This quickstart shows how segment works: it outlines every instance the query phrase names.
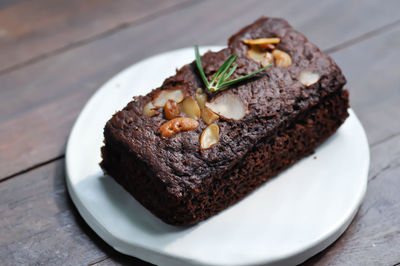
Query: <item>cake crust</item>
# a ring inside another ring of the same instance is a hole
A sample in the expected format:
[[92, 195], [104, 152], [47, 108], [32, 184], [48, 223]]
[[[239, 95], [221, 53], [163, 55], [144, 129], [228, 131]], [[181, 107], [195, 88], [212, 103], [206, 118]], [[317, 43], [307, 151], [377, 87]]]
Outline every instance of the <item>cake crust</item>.
[[[251, 79], [229, 88], [229, 92], [238, 96], [249, 110], [241, 120], [220, 119], [216, 122], [220, 129], [219, 142], [210, 149], [204, 150], [199, 149], [199, 136], [207, 125], [199, 119], [199, 126], [194, 130], [180, 133], [165, 139], [160, 135], [159, 128], [166, 120], [161, 113], [150, 118], [142, 115], [143, 108], [158, 92], [180, 86], [185, 96], [194, 96], [196, 89], [204, 86], [194, 63], [189, 64], [178, 70], [176, 75], [166, 79], [162, 86], [145, 96], [138, 96], [121, 111], [117, 112], [107, 123], [104, 130], [105, 145], [102, 149], [102, 158], [101, 167], [146, 207], [164, 221], [170, 224], [183, 225], [192, 224], [207, 218], [236, 202], [255, 189], [267, 180], [303, 157], [311, 153], [321, 142], [334, 133], [347, 117], [348, 93], [342, 89], [346, 81], [339, 68], [330, 57], [325, 54], [282, 19], [268, 18], [260, 18], [231, 37], [228, 42], [228, 47], [218, 52], [209, 52], [202, 56], [202, 62], [205, 73], [209, 79], [226, 59], [232, 54], [238, 54], [238, 67], [232, 78], [245, 75], [260, 68], [260, 64], [246, 57], [248, 47], [241, 41], [265, 37], [279, 37], [281, 41], [276, 47], [292, 56], [293, 64], [287, 68], [273, 67]], [[299, 75], [304, 69], [320, 75], [319, 81], [310, 86], [303, 85], [299, 80]], [[226, 91], [215, 93], [207, 92], [210, 100]]]

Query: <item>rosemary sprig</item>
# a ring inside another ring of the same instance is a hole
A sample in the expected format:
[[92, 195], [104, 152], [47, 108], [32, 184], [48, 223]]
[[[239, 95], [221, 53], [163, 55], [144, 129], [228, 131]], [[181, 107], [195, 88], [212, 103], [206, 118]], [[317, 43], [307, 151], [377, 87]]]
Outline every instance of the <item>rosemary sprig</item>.
[[208, 90], [214, 92], [250, 78], [273, 65], [270, 64], [247, 75], [232, 80], [228, 80], [238, 67], [236, 63], [232, 66], [232, 65], [237, 58], [237, 55], [231, 55], [220, 67], [216, 72], [214, 76], [210, 82], [208, 81], [203, 69], [200, 57], [199, 50], [197, 45], [195, 45], [195, 52], [196, 64], [201, 77], [204, 83]]

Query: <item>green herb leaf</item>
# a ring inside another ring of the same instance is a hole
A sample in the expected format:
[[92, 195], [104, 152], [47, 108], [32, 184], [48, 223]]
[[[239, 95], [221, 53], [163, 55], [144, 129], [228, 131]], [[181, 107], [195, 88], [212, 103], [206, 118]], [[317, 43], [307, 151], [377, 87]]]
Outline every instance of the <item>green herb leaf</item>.
[[225, 73], [226, 73], [233, 63], [237, 58], [237, 55], [234, 55], [234, 56], [226, 61], [227, 63], [228, 61], [227, 67], [225, 67], [225, 69], [221, 72], [217, 82], [217, 85], [215, 86], [219, 87], [224, 80]]
[[206, 87], [209, 87], [209, 84], [206, 76], [205, 76], [201, 61], [199, 52], [198, 47], [199, 46], [195, 45], [195, 52], [196, 64], [204, 83], [205, 83]]
[[203, 69], [198, 47], [199, 46], [195, 45], [195, 52], [196, 64], [201, 77], [207, 89], [214, 92], [250, 78], [272, 66], [271, 64], [264, 67], [247, 75], [231, 80], [225, 81], [230, 78], [237, 68], [238, 66], [237, 64], [231, 65], [237, 60], [237, 55], [231, 55], [220, 67], [216, 72], [210, 83], [209, 81], [208, 81]]
[[223, 88], [234, 84], [250, 78], [263, 71], [271, 67], [272, 65], [273, 64], [269, 64], [269, 65], [251, 73], [247, 75], [240, 77], [236, 79], [231, 80], [223, 83], [220, 88]]
[[217, 78], [226, 67], [228, 67], [228, 64], [230, 60], [235, 56], [233, 55], [231, 55], [220, 67], [214, 75], [214, 76], [210, 84], [213, 84]]
[[228, 79], [234, 72], [238, 66], [236, 63], [235, 63], [228, 74], [227, 74], [223, 77], [224, 81]]

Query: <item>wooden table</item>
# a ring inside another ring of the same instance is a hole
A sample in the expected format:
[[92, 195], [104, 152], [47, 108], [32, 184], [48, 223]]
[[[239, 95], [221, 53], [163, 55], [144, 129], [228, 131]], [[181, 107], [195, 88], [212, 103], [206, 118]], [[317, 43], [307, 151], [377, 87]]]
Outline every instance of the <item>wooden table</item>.
[[158, 0], [68, 0], [1, 0], [0, 5], [0, 265], [39, 264], [64, 265], [81, 265], [148, 264], [137, 259], [119, 254], [99, 238], [86, 224], [77, 212], [66, 191], [64, 168], [65, 143], [71, 128], [85, 102], [110, 77], [139, 60], [158, 53], [195, 44], [204, 45], [225, 44], [227, 37], [243, 26], [262, 15], [283, 17], [336, 60], [348, 79], [352, 107], [362, 121], [368, 136], [371, 152], [371, 163], [367, 194], [357, 215], [347, 231], [329, 248], [307, 261], [305, 265], [398, 265], [400, 261], [400, 17], [400, 1], [314, 0], [287, 1], [275, 0], [232, 1]]

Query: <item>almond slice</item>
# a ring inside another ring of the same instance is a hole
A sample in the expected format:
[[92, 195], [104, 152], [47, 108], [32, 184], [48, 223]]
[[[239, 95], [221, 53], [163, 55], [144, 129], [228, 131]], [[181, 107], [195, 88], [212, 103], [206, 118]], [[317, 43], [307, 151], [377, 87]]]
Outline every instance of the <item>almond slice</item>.
[[201, 110], [201, 117], [204, 123], [205, 123], [208, 125], [212, 123], [217, 120], [218, 120], [219, 116], [212, 111], [207, 107], [205, 105], [207, 101], [207, 94], [204, 93], [200, 87], [199, 89], [197, 89], [195, 96], [196, 96], [196, 100], [198, 103]]
[[179, 89], [176, 89], [172, 90], [163, 90], [157, 93], [153, 99], [153, 105], [156, 107], [161, 108], [159, 107], [164, 107], [165, 103], [169, 100], [173, 100], [178, 103], [182, 102], [182, 101], [184, 98], [183, 92]]
[[156, 115], [160, 113], [156, 110], [156, 108], [151, 101], [149, 102], [148, 103], [144, 105], [143, 110], [143, 115], [146, 117], [151, 117]]
[[220, 118], [219, 117], [219, 116], [212, 111], [207, 107], [204, 107], [202, 110], [201, 117], [204, 123], [208, 124], [207, 125], [211, 124]]
[[198, 88], [196, 91], [195, 98], [196, 96], [196, 101], [198, 102], [200, 109], [203, 109], [205, 105], [205, 104], [207, 101], [207, 95], [203, 92], [201, 88]]
[[243, 40], [243, 43], [250, 45], [257, 45], [274, 44], [278, 44], [280, 42], [280, 38], [260, 38], [256, 39], [251, 39]]
[[270, 64], [274, 64], [274, 56], [271, 54], [273, 53], [261, 51], [260, 49], [253, 47], [247, 51], [247, 56], [253, 60], [257, 62], [261, 63], [262, 67], [264, 67]]
[[206, 103], [206, 107], [207, 107], [217, 114], [224, 118], [228, 119], [239, 120], [243, 118], [246, 114], [247, 110], [246, 106], [243, 104], [239, 96], [230, 92], [226, 92], [219, 96], [218, 96], [211, 102]]
[[271, 44], [264, 44], [262, 45], [258, 45], [258, 47], [262, 48], [264, 50], [273, 50], [275, 49], [275, 45]]
[[196, 119], [200, 118], [201, 112], [200, 108], [198, 104], [193, 98], [189, 97], [188, 97], [182, 102], [181, 107], [181, 111], [189, 117], [195, 119]]
[[218, 125], [214, 124], [210, 124], [212, 125], [207, 126], [203, 131], [200, 138], [200, 145], [201, 149], [208, 149], [210, 148], [217, 143], [218, 143], [219, 139], [219, 130], [220, 132]]
[[308, 87], [314, 84], [318, 81], [320, 77], [318, 73], [315, 73], [308, 70], [305, 70], [301, 72], [299, 76], [299, 81], [304, 85]]
[[272, 54], [275, 59], [275, 62], [276, 66], [284, 68], [285, 67], [289, 67], [292, 63], [292, 59], [289, 54], [283, 51], [276, 49], [272, 51]]
[[257, 62], [262, 62], [266, 53], [256, 48], [252, 47], [247, 52], [247, 56], [251, 59]]
[[261, 61], [262, 68], [263, 67], [267, 67], [265, 66], [272, 64], [273, 66], [274, 62], [274, 58], [273, 56], [270, 52], [266, 52], [263, 57]]

